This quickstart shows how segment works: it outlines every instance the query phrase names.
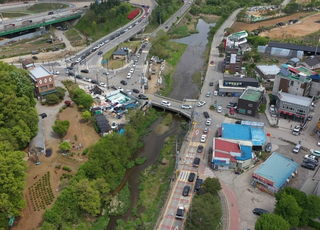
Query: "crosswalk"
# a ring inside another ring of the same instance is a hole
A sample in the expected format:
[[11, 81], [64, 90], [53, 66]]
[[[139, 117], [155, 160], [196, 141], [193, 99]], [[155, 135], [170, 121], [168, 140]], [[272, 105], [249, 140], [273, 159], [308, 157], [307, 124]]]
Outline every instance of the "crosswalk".
[[189, 178], [190, 173], [192, 173], [192, 171], [188, 171], [182, 170], [179, 175], [178, 181], [179, 180], [180, 181], [187, 182], [188, 180], [188, 176]]

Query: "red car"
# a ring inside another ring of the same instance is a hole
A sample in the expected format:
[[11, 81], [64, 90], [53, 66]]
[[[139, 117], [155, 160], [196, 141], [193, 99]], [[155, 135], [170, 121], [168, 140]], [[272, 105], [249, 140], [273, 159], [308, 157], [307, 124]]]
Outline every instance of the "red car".
[[210, 65], [213, 65], [214, 63], [214, 61], [210, 61]]
[[234, 115], [235, 113], [235, 109], [234, 108], [230, 108], [230, 112], [229, 110], [230, 115]]

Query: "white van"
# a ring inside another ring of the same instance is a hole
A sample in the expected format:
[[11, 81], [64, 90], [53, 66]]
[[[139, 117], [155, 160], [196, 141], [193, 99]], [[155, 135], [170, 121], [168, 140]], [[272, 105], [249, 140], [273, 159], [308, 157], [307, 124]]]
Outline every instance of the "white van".
[[297, 153], [295, 154], [299, 153], [300, 149], [301, 149], [301, 145], [299, 144], [297, 144], [293, 149], [293, 153]]

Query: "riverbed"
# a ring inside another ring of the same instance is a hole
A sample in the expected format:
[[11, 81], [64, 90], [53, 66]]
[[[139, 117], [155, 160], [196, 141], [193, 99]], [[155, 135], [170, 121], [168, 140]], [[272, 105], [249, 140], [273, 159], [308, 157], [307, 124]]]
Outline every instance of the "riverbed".
[[[107, 230], [115, 230], [117, 225], [116, 221], [119, 219], [126, 221], [133, 219], [132, 212], [133, 207], [137, 206], [139, 198], [139, 190], [138, 188], [140, 183], [139, 179], [141, 172], [149, 166], [155, 164], [159, 158], [160, 152], [166, 141], [166, 139], [172, 135], [177, 136], [180, 132], [180, 126], [183, 119], [173, 115], [172, 125], [170, 127], [160, 123], [164, 116], [157, 119], [150, 127], [151, 132], [144, 136], [142, 142], [145, 144], [137, 150], [133, 157], [134, 158], [142, 157], [146, 157], [147, 159], [145, 163], [141, 165], [137, 165], [130, 169], [126, 171], [125, 175], [120, 186], [123, 187], [128, 181], [130, 189], [130, 196], [131, 206], [129, 210], [122, 216], [118, 216], [110, 217], [110, 221], [108, 225]], [[139, 209], [139, 212], [144, 210]]]
[[[194, 73], [202, 71], [203, 69], [205, 59], [204, 58], [204, 54], [208, 41], [207, 37], [211, 27], [215, 26], [215, 23], [211, 24], [206, 23], [200, 18], [197, 25], [198, 34], [193, 34], [187, 37], [179, 39], [173, 39], [169, 41], [172, 41], [187, 44], [188, 46], [186, 50], [181, 57], [177, 65], [176, 70], [173, 76], [173, 88], [171, 92], [168, 97], [173, 98], [179, 100], [188, 99], [192, 99], [196, 98], [200, 91], [198, 86], [194, 82], [192, 78]], [[205, 72], [203, 72], [202, 76], [205, 76]]]

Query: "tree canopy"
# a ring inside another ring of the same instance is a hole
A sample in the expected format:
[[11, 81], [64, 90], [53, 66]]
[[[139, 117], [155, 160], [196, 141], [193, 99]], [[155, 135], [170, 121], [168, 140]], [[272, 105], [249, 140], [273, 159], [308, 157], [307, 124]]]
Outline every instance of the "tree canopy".
[[68, 130], [70, 126], [70, 122], [67, 120], [57, 120], [56, 119], [54, 127], [53, 125], [52, 127], [53, 131], [60, 135], [61, 136], [63, 136]]
[[278, 229], [285, 230], [290, 230], [290, 224], [284, 219], [280, 216], [275, 214], [264, 214], [260, 217], [259, 217], [255, 225], [255, 230], [280, 230]]
[[297, 227], [299, 224], [299, 220], [302, 212], [302, 208], [300, 207], [299, 206], [294, 197], [294, 196], [284, 193], [281, 197], [281, 198], [276, 204], [275, 214], [276, 214], [282, 217], [286, 220], [287, 220], [291, 227]]

